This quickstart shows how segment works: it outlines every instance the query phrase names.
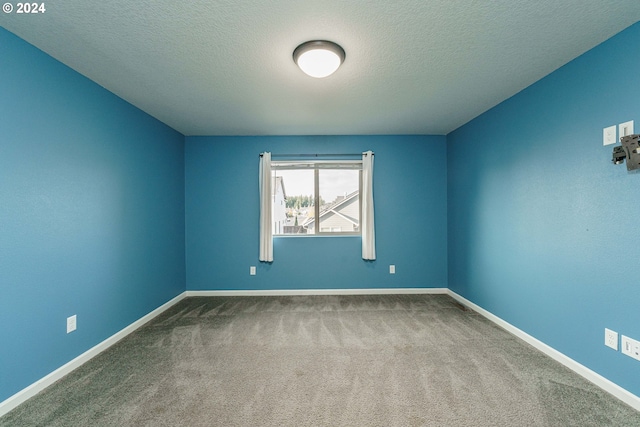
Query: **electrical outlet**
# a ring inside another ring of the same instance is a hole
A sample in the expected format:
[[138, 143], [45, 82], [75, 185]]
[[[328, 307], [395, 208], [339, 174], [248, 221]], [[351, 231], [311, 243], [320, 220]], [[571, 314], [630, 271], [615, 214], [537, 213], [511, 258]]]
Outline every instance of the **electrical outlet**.
[[395, 265], [390, 265], [389, 268], [389, 273], [391, 274], [395, 274]]
[[77, 327], [77, 317], [78, 316], [74, 315], [67, 318], [67, 333], [69, 333], [75, 331]]
[[640, 342], [630, 338], [622, 335], [621, 339], [622, 349], [622, 353], [628, 356], [640, 361]]
[[256, 275], [256, 267], [254, 266], [250, 266], [250, 275]]
[[614, 144], [617, 142], [616, 139], [616, 126], [615, 125], [611, 126], [610, 126], [603, 129], [603, 144], [604, 146]]
[[618, 333], [609, 329], [605, 328], [605, 345], [617, 351], [618, 349]]

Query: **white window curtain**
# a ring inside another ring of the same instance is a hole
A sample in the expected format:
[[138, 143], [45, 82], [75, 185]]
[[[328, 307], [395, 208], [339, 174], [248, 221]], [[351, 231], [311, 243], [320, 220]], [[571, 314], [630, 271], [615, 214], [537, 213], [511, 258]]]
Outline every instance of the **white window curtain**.
[[362, 227], [361, 231], [362, 243], [362, 258], [365, 260], [376, 260], [375, 241], [374, 212], [373, 187], [373, 159], [374, 155], [372, 151], [363, 152], [362, 159]]
[[272, 188], [271, 165], [271, 152], [263, 152], [260, 157], [259, 177], [260, 197], [260, 249], [259, 260], [263, 262], [273, 262], [273, 241], [272, 218]]

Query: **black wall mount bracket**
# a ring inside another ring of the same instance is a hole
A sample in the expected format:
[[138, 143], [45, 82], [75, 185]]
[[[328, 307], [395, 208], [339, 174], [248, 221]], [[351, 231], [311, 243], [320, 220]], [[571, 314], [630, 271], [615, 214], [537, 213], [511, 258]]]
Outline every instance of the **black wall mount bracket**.
[[626, 158], [627, 171], [630, 171], [640, 169], [640, 133], [626, 136], [620, 138], [621, 144], [622, 145], [613, 147], [612, 162], [615, 164], [622, 164]]

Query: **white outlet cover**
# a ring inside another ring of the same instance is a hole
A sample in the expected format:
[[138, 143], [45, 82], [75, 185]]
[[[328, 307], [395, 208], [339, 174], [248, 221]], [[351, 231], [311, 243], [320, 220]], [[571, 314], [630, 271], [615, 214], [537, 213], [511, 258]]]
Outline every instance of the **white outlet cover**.
[[250, 275], [256, 275], [256, 267], [254, 266], [250, 266]]
[[621, 139], [624, 136], [626, 136], [634, 134], [634, 121], [632, 120], [630, 121], [619, 124], [618, 129], [618, 134]]
[[389, 273], [391, 274], [395, 274], [395, 265], [390, 265], [389, 268]]
[[605, 328], [605, 345], [617, 351], [618, 349], [618, 333], [609, 329]]
[[77, 327], [77, 317], [78, 316], [74, 315], [67, 318], [67, 333], [69, 333], [75, 331]]
[[616, 143], [616, 126], [614, 125], [610, 126], [603, 129], [603, 144], [604, 146], [614, 144]]

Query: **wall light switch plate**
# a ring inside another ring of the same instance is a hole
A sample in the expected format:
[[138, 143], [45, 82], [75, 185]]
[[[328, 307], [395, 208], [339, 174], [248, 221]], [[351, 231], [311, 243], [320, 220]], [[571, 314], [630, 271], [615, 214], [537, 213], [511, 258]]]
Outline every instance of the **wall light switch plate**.
[[618, 128], [614, 125], [610, 126], [603, 129], [603, 146], [614, 144], [617, 142], [616, 139], [616, 128]]
[[390, 265], [389, 268], [389, 273], [391, 274], [395, 274], [395, 265]]
[[75, 331], [77, 327], [77, 317], [78, 316], [74, 315], [67, 318], [67, 333], [69, 333]]
[[619, 138], [630, 135], [634, 134], [634, 121], [633, 120], [619, 124], [618, 128], [618, 132]]
[[618, 349], [618, 333], [609, 329], [605, 328], [605, 345], [617, 351]]
[[250, 266], [250, 275], [256, 275], [256, 267], [254, 266]]

